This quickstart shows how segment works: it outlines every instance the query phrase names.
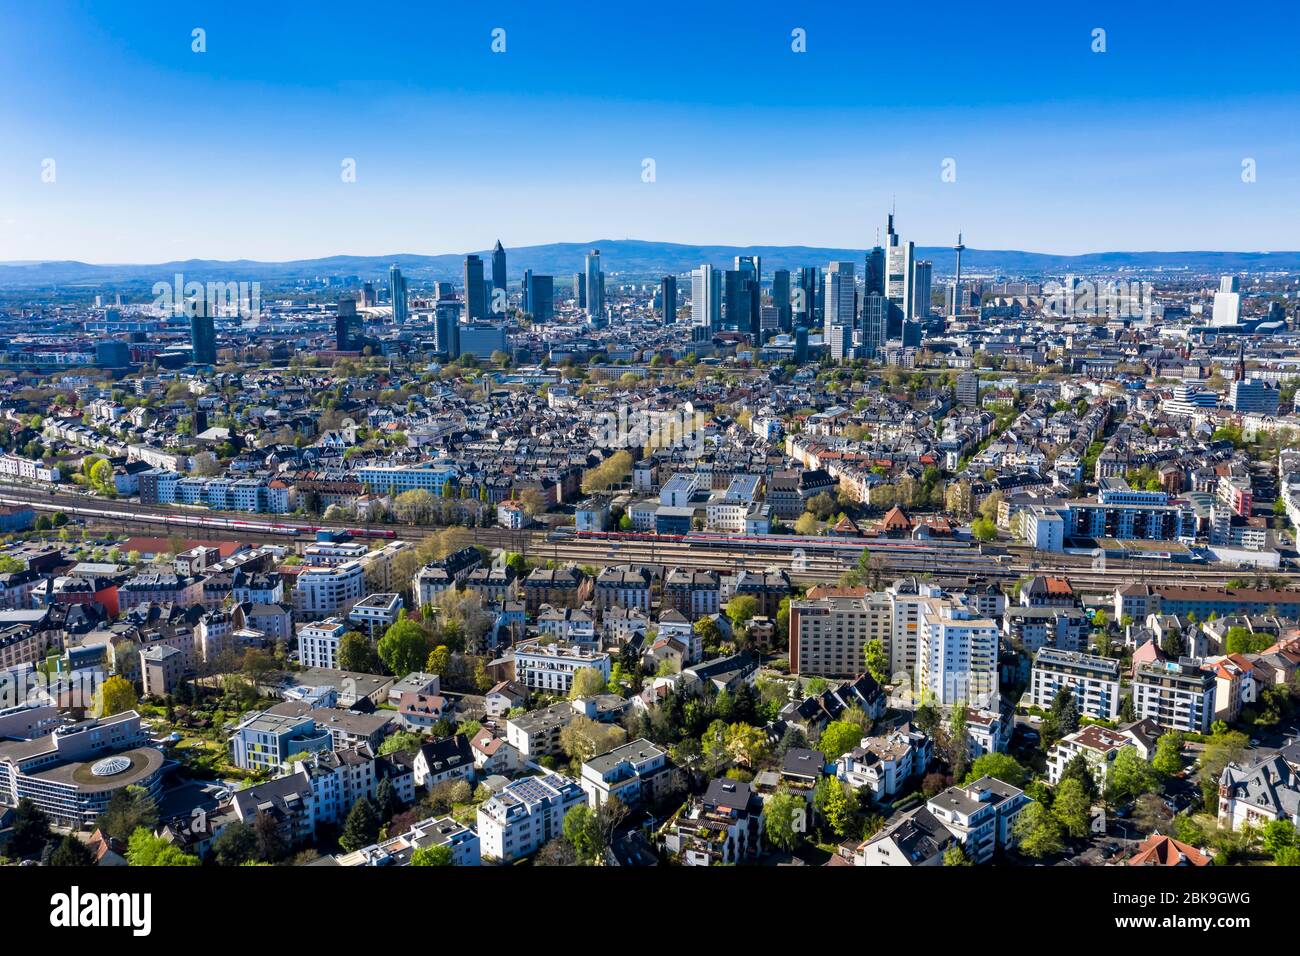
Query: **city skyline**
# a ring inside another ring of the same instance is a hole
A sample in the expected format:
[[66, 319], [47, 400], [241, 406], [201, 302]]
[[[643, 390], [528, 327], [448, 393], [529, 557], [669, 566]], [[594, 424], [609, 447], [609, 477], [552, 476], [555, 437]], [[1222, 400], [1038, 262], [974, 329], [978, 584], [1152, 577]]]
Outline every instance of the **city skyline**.
[[[959, 230], [983, 247], [1071, 254], [1121, 249], [1282, 250], [1297, 245], [1283, 211], [1300, 200], [1300, 179], [1290, 162], [1298, 137], [1275, 120], [1300, 83], [1285, 67], [1291, 11], [1278, 5], [1263, 15], [1275, 30], [1216, 17], [1214, 31], [1200, 30], [1209, 4], [1192, 4], [1179, 20], [1109, 4], [1081, 13], [1007, 8], [992, 14], [943, 5], [935, 11], [959, 45], [916, 32], [909, 11], [814, 9], [792, 13], [761, 3], [742, 19], [670, 4], [651, 17], [616, 9], [554, 27], [551, 11], [504, 5], [486, 13], [381, 8], [370, 33], [330, 29], [352, 11], [329, 5], [314, 19], [263, 23], [247, 8], [211, 11], [147, 5], [99, 11], [72, 6], [0, 12], [0, 46], [24, 42], [0, 62], [0, 79], [12, 93], [0, 109], [11, 143], [0, 163], [0, 261], [165, 262], [192, 258], [279, 261], [328, 256], [490, 250], [499, 233], [521, 247], [581, 236], [635, 236], [651, 241], [870, 247], [885, 209], [896, 203], [917, 246], [948, 245]], [[393, 57], [379, 24], [434, 41], [435, 59]], [[883, 73], [862, 70], [862, 43], [877, 36]], [[1223, 76], [1201, 68], [1230, 50], [1248, 49]]]

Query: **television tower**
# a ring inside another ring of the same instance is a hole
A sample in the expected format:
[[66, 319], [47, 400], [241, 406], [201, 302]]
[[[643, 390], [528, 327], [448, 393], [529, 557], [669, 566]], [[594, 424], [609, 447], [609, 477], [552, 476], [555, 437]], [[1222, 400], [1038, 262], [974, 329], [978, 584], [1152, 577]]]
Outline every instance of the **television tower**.
[[952, 248], [956, 255], [956, 268], [953, 292], [952, 316], [955, 318], [959, 311], [959, 301], [961, 281], [961, 255], [965, 248], [966, 248], [962, 241], [962, 236], [959, 231], [957, 242]]

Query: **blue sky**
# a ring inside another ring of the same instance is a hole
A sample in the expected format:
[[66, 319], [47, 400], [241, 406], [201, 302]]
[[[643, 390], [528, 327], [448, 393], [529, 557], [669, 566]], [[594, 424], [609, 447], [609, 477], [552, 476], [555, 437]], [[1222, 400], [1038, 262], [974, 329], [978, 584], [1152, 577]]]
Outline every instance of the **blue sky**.
[[[1296, 122], [1300, 78], [1292, 46], [1300, 16], [1293, 4], [1079, 4], [869, 3], [282, 3], [0, 2], [0, 260], [79, 259], [95, 262], [148, 262], [187, 258], [293, 259], [339, 254], [444, 253], [489, 247], [616, 238], [735, 244], [871, 245], [893, 199], [901, 233], [922, 245], [947, 244], [960, 228], [969, 246], [1067, 253], [1121, 249], [1295, 249], [1300, 247], [1300, 134]], [[191, 52], [191, 30], [206, 30], [207, 53]], [[1094, 28], [1106, 30], [1106, 53], [1090, 51]], [[506, 52], [491, 52], [493, 28], [505, 29]], [[806, 53], [791, 51], [793, 29], [806, 30]], [[941, 181], [943, 160], [956, 160], [956, 182]], [[1242, 183], [1241, 164], [1254, 159], [1257, 181]], [[356, 161], [356, 182], [342, 182], [341, 163]], [[655, 160], [655, 182], [642, 182], [644, 159]], [[55, 182], [41, 182], [46, 159], [54, 159]]]

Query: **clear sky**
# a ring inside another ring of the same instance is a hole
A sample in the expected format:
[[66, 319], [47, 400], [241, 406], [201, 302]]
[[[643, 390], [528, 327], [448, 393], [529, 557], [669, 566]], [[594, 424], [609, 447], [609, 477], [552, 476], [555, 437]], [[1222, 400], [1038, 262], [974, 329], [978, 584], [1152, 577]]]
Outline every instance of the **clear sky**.
[[[283, 260], [341, 254], [443, 253], [486, 248], [499, 236], [507, 246], [614, 238], [733, 244], [871, 245], [893, 200], [901, 233], [921, 245], [949, 244], [960, 228], [969, 246], [1069, 253], [1109, 250], [1300, 249], [1300, 73], [1294, 61], [1300, 3], [1000, 3], [837, 3], [699, 2], [343, 3], [0, 0], [0, 260], [77, 259], [94, 262], [151, 262], [188, 258]], [[206, 30], [206, 53], [191, 52], [193, 29]], [[794, 29], [806, 30], [806, 53], [791, 51]], [[1105, 53], [1092, 53], [1094, 28], [1105, 29]], [[1255, 160], [1256, 182], [1242, 182], [1244, 159]], [[941, 180], [944, 159], [955, 160], [956, 182]], [[505, 53], [491, 51], [495, 28], [505, 30]], [[356, 162], [356, 182], [343, 182], [342, 163]], [[646, 158], [655, 160], [654, 182], [642, 181]]]

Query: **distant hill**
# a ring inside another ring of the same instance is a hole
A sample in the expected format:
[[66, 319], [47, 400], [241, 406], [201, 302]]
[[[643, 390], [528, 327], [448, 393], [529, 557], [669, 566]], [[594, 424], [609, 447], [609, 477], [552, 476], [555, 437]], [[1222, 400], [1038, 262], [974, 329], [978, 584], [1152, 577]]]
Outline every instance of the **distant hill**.
[[[0, 287], [36, 288], [54, 285], [97, 285], [168, 281], [177, 273], [197, 281], [284, 280], [321, 275], [357, 275], [366, 278], [383, 277], [394, 262], [412, 279], [457, 279], [463, 275], [463, 254], [421, 255], [403, 253], [383, 256], [340, 256], [286, 262], [187, 260], [153, 264], [91, 264], [75, 261], [32, 261], [0, 263]], [[644, 279], [667, 273], [684, 273], [704, 262], [727, 267], [736, 255], [761, 255], [765, 275], [778, 268], [796, 269], [807, 265], [823, 266], [831, 260], [851, 260], [860, 265], [866, 250], [799, 246], [749, 246], [695, 245], [633, 240], [602, 239], [584, 243], [556, 243], [507, 249], [510, 279], [518, 280], [526, 268], [564, 280], [583, 268], [584, 256], [591, 248], [600, 248], [604, 272], [613, 278]], [[1012, 250], [967, 249], [963, 254], [963, 271], [1012, 276], [1039, 276], [1097, 272], [1175, 270], [1201, 274], [1300, 270], [1300, 252], [1223, 252], [1209, 251], [1155, 252], [1102, 252], [1068, 256]], [[947, 247], [917, 247], [917, 258], [932, 260], [936, 275], [953, 273], [955, 254]], [[490, 261], [489, 249], [477, 253]]]

